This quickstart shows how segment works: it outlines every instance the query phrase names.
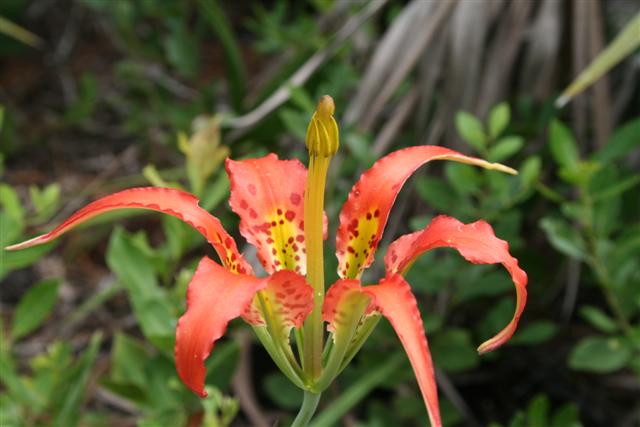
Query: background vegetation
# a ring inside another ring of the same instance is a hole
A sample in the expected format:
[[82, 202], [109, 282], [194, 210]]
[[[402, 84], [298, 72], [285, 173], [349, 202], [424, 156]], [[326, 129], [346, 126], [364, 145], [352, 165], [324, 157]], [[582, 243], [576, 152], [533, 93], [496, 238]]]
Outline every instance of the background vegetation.
[[[332, 167], [327, 199], [331, 231], [337, 227], [337, 213], [356, 177], [377, 158], [392, 150], [415, 144], [440, 144], [519, 168], [520, 176], [509, 177], [456, 164], [435, 164], [420, 171], [401, 194], [381, 247], [403, 233], [422, 227], [432, 216], [443, 212], [466, 222], [485, 217], [510, 246], [529, 276], [529, 302], [518, 332], [507, 346], [480, 359], [474, 347], [506, 324], [513, 310], [514, 294], [508, 275], [498, 267], [469, 265], [450, 249], [423, 255], [408, 277], [419, 297], [436, 366], [445, 425], [494, 426], [631, 426], [640, 424], [640, 110], [638, 50], [563, 109], [554, 107], [556, 97], [640, 10], [633, 0], [450, 1], [446, 2], [248, 1], [4, 0], [0, 5], [0, 160], [0, 247], [44, 231], [89, 201], [113, 191], [139, 185], [171, 185], [192, 191], [233, 231], [238, 220], [227, 207], [228, 182], [220, 161], [277, 152], [283, 158], [304, 157], [304, 130], [320, 94], [333, 95], [342, 132], [341, 151]], [[234, 324], [208, 362], [210, 397], [201, 401], [185, 389], [175, 374], [172, 351], [175, 322], [184, 309], [185, 288], [205, 245], [196, 233], [172, 218], [128, 213], [109, 217], [49, 245], [0, 255], [0, 384], [0, 426], [254, 426], [286, 425], [301, 402], [301, 392], [287, 382], [241, 323]], [[410, 368], [390, 326], [383, 321], [369, 342], [324, 398], [314, 426], [358, 426], [425, 425], [426, 413]], [[327, 277], [334, 277], [335, 260], [328, 248]], [[379, 265], [367, 279], [375, 280], [381, 272]]]

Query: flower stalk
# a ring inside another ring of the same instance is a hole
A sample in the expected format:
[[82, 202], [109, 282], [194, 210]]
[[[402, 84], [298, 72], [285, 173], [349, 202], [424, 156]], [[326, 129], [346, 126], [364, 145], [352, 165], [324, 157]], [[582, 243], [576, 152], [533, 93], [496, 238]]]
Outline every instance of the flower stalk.
[[322, 370], [323, 330], [322, 309], [325, 291], [324, 274], [323, 231], [324, 224], [323, 215], [325, 186], [327, 173], [331, 159], [339, 147], [339, 137], [337, 124], [333, 116], [335, 106], [332, 98], [324, 95], [320, 100], [307, 130], [306, 144], [309, 152], [309, 169], [307, 183], [305, 191], [304, 232], [307, 254], [307, 282], [313, 287], [313, 309], [304, 326], [303, 335], [304, 346], [303, 367], [308, 380], [313, 384], [320, 375]]

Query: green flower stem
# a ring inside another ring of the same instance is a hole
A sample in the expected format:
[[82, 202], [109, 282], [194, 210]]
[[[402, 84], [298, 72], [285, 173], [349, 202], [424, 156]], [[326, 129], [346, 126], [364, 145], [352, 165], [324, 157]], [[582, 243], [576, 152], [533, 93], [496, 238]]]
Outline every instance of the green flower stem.
[[305, 385], [298, 374], [288, 362], [278, 347], [274, 343], [266, 327], [262, 326], [253, 326], [254, 331], [259, 340], [274, 362], [285, 376], [295, 385], [300, 388], [305, 389]]
[[291, 427], [306, 427], [315, 413], [321, 396], [321, 394], [315, 394], [308, 391], [305, 391], [302, 405], [299, 412], [294, 421]]
[[309, 427], [318, 427], [333, 426], [338, 424], [341, 417], [368, 395], [371, 391], [382, 383], [400, 368], [405, 359], [404, 353], [393, 353], [378, 365], [372, 367], [368, 370], [367, 375], [362, 376], [346, 389], [342, 391], [340, 395], [316, 417]]

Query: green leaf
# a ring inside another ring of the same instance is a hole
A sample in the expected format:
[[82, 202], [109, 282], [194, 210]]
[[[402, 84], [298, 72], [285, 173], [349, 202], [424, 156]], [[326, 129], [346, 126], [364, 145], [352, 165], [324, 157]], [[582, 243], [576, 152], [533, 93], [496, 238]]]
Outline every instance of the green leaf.
[[463, 372], [477, 366], [479, 362], [479, 358], [474, 345], [473, 345], [469, 331], [462, 329], [451, 328], [435, 336], [430, 345], [431, 350], [434, 360], [434, 364], [451, 373]]
[[627, 122], [627, 123], [617, 129], [609, 139], [606, 145], [598, 152], [593, 156], [593, 160], [605, 163], [618, 159], [640, 148], [640, 118]]
[[556, 101], [556, 105], [560, 107], [564, 106], [570, 99], [583, 91], [593, 84], [613, 67], [626, 57], [632, 54], [640, 45], [640, 13], [637, 13], [626, 25], [613, 41], [609, 43], [607, 47], [598, 54], [593, 60], [575, 79]]
[[551, 427], [583, 427], [579, 420], [579, 413], [577, 405], [572, 403], [568, 403], [556, 410], [552, 418], [551, 423]]
[[186, 27], [184, 23], [175, 21], [170, 24], [171, 29], [164, 42], [166, 56], [168, 60], [179, 72], [183, 77], [192, 77], [197, 73], [200, 63], [200, 58], [197, 40], [193, 37], [192, 33]]
[[127, 234], [120, 227], [113, 231], [106, 254], [107, 263], [124, 285], [127, 292], [137, 319], [145, 336], [157, 345], [165, 344], [168, 348], [174, 333], [176, 319], [165, 291], [159, 287], [151, 262], [140, 247], [135, 242], [135, 237]]
[[15, 221], [18, 228], [17, 233], [19, 234], [23, 228], [24, 218], [24, 210], [16, 191], [10, 186], [8, 184], [0, 183], [0, 203], [3, 207], [6, 215], [10, 216]]
[[31, 200], [36, 210], [37, 219], [39, 222], [43, 222], [50, 218], [58, 207], [60, 200], [61, 188], [59, 184], [53, 183], [42, 189], [42, 190], [35, 186], [30, 186], [29, 191]]
[[505, 160], [509, 158], [520, 151], [524, 144], [524, 138], [517, 136], [508, 136], [499, 140], [489, 151], [488, 160], [494, 162], [500, 162]]
[[469, 195], [477, 193], [480, 189], [480, 185], [482, 184], [482, 178], [477, 169], [469, 165], [451, 162], [446, 164], [445, 169], [445, 174], [449, 182], [454, 188], [458, 194], [465, 195]]
[[65, 114], [65, 120], [71, 123], [78, 123], [92, 115], [99, 99], [99, 91], [97, 81], [93, 74], [88, 73], [84, 73], [81, 78], [79, 84], [79, 94], [76, 100], [70, 105]]
[[436, 210], [445, 211], [449, 212], [456, 206], [460, 204], [460, 199], [452, 190], [447, 182], [438, 178], [420, 176], [416, 181], [416, 189], [419, 195]]
[[[7, 251], [3, 249], [0, 249], [0, 257], [2, 257], [2, 262], [0, 262], [0, 278], [4, 277], [9, 272], [18, 269], [26, 267], [32, 264], [52, 249], [57, 243], [56, 241], [16, 251]], [[3, 220], [1, 212], [0, 214], [0, 221]], [[2, 228], [0, 225], [0, 231]]]
[[581, 235], [565, 221], [559, 218], [546, 217], [541, 219], [540, 226], [543, 230], [552, 246], [560, 252], [568, 256], [581, 260], [586, 257], [585, 242]]
[[623, 193], [631, 189], [640, 183], [640, 174], [635, 174], [633, 175], [616, 180], [606, 187], [598, 190], [597, 192], [592, 195], [592, 201], [599, 201], [607, 199], [618, 196]]
[[620, 338], [614, 337], [589, 337], [580, 341], [572, 350], [569, 360], [569, 365], [572, 369], [600, 373], [609, 373], [614, 372], [624, 367], [630, 360], [632, 355], [632, 351]]
[[541, 161], [540, 157], [536, 156], [532, 156], [523, 162], [519, 169], [519, 177], [521, 184], [522, 189], [526, 190], [534, 186], [536, 183], [538, 181], [541, 169]]
[[456, 113], [455, 122], [457, 130], [460, 135], [467, 143], [481, 153], [486, 148], [487, 138], [482, 124], [475, 116], [463, 111]]
[[30, 288], [24, 296], [20, 300], [13, 316], [12, 329], [12, 335], [14, 339], [18, 339], [28, 334], [41, 326], [44, 321], [52, 311], [57, 299], [59, 285], [59, 281], [55, 279], [40, 282]]
[[290, 410], [298, 409], [302, 403], [302, 399], [303, 395], [301, 391], [279, 372], [277, 372], [267, 375], [263, 382], [264, 389], [267, 394], [279, 407]]
[[580, 309], [580, 313], [583, 318], [593, 326], [602, 332], [609, 333], [613, 333], [617, 331], [618, 327], [614, 320], [597, 307], [586, 305], [588, 306], [584, 306]]
[[23, 27], [1, 16], [0, 17], [0, 33], [10, 37], [34, 48], [38, 48], [43, 44], [43, 40], [35, 34], [29, 31]]
[[149, 358], [149, 354], [141, 342], [118, 331], [115, 336], [111, 356], [111, 370], [110, 379], [115, 382], [123, 384], [134, 384], [144, 389], [147, 384], [145, 372]]
[[558, 328], [556, 324], [551, 321], [545, 320], [532, 322], [526, 326], [520, 327], [511, 339], [510, 338], [509, 344], [516, 345], [536, 345], [548, 341], [556, 335]]
[[493, 296], [502, 294], [511, 290], [513, 285], [507, 274], [503, 271], [491, 271], [475, 279], [463, 273], [460, 275], [465, 278], [465, 282], [462, 286], [458, 286], [453, 297], [453, 301], [457, 304], [475, 298], [486, 296]]
[[531, 400], [528, 406], [527, 411], [527, 416], [528, 420], [527, 427], [546, 427], [549, 425], [547, 421], [549, 413], [550, 405], [549, 400], [545, 394], [539, 394]]
[[68, 386], [64, 393], [60, 393], [58, 405], [59, 409], [53, 425], [57, 427], [64, 427], [76, 425], [81, 413], [80, 408], [83, 401], [84, 391], [90, 376], [93, 365], [99, 350], [102, 335], [99, 331], [92, 336], [89, 346], [72, 371], [68, 372]]
[[283, 123], [287, 131], [291, 133], [300, 140], [304, 140], [306, 136], [306, 132], [307, 128], [305, 119], [307, 115], [303, 113], [298, 110], [290, 108], [281, 108], [279, 111], [279, 116]]
[[[2, 345], [0, 345], [0, 382], [13, 401], [16, 401], [21, 404], [33, 408], [38, 407], [41, 402], [38, 391], [31, 388], [24, 377], [21, 377], [18, 373], [16, 365], [10, 353], [10, 345], [6, 345], [6, 340], [2, 336]], [[2, 394], [6, 392], [4, 390]]]
[[209, 24], [210, 29], [214, 32], [224, 53], [225, 65], [226, 73], [229, 84], [232, 97], [233, 105], [236, 111], [241, 111], [246, 88], [247, 76], [246, 69], [238, 42], [237, 42], [230, 25], [232, 21], [228, 18], [220, 6], [218, 1], [204, 0], [198, 0], [199, 12]]
[[506, 128], [509, 123], [510, 119], [510, 108], [507, 102], [503, 102], [496, 105], [491, 109], [488, 122], [489, 126], [489, 134], [492, 139], [496, 139]]
[[551, 122], [549, 130], [549, 144], [552, 155], [557, 164], [565, 168], [570, 169], [574, 168], [577, 164], [579, 160], [579, 155], [575, 139], [568, 127], [556, 120]]

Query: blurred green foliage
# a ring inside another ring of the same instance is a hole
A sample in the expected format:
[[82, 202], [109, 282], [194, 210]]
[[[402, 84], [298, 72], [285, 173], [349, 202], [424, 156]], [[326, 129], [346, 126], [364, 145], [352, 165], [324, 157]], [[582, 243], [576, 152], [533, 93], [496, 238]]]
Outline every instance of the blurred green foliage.
[[[640, 175], [635, 168], [640, 140], [640, 119], [634, 119], [616, 128], [603, 148], [591, 152], [577, 139], [564, 115], [527, 97], [497, 103], [482, 118], [461, 110], [453, 118], [462, 151], [517, 168], [520, 174], [511, 176], [454, 163], [429, 166], [402, 194], [409, 206], [393, 232], [402, 233], [422, 229], [434, 215], [443, 213], [467, 222], [485, 218], [509, 245], [529, 276], [529, 303], [517, 333], [505, 348], [479, 358], [475, 346], [498, 331], [511, 318], [515, 301], [511, 280], [501, 267], [470, 264], [448, 249], [430, 252], [417, 261], [408, 276], [419, 300], [438, 374], [454, 387], [440, 392], [444, 425], [465, 425], [471, 417], [454, 397], [460, 394], [483, 425], [564, 427], [590, 425], [577, 399], [602, 379], [624, 374], [637, 384], [640, 374]], [[104, 48], [113, 59], [107, 72], [118, 84], [106, 91], [103, 72], [90, 67], [75, 76], [77, 95], [59, 111], [53, 131], [101, 140], [106, 132], [141, 147], [144, 161], [135, 175], [111, 179], [101, 190], [144, 184], [179, 187], [197, 194], [204, 208], [215, 212], [230, 231], [237, 220], [224, 206], [229, 186], [221, 162], [228, 154], [240, 159], [275, 151], [283, 158], [304, 158], [303, 137], [318, 96], [331, 93], [340, 113], [360, 83], [360, 65], [349, 56], [358, 43], [347, 43], [302, 87], [290, 87], [290, 99], [239, 139], [226, 126], [225, 118], [249, 112], [275, 91], [310, 55], [326, 46], [332, 37], [318, 25], [316, 14], [330, 11], [333, 2], [274, 2], [269, 8], [257, 3], [237, 10], [217, 2], [81, 0], [76, 6], [108, 28], [114, 46]], [[7, 309], [3, 300], [0, 357], [0, 426], [112, 426], [124, 410], [128, 422], [147, 427], [178, 425], [228, 426], [238, 419], [239, 404], [230, 385], [239, 362], [240, 345], [233, 337], [219, 343], [207, 363], [209, 397], [201, 401], [185, 389], [174, 370], [173, 347], [175, 325], [184, 308], [186, 288], [204, 243], [197, 233], [176, 219], [166, 217], [143, 228], [137, 214], [128, 213], [96, 222], [89, 236], [69, 243], [53, 243], [17, 252], [1, 252], [0, 268], [3, 290], [17, 283], [21, 270], [36, 278]], [[427, 417], [413, 376], [391, 328], [383, 321], [361, 352], [327, 394], [313, 426], [336, 425], [346, 413], [356, 414], [359, 426], [422, 425]], [[69, 200], [61, 181], [28, 186], [12, 175], [9, 161], [24, 159], [31, 149], [46, 147], [48, 133], [27, 145], [29, 123], [21, 122], [19, 106], [8, 104], [0, 109], [2, 152], [0, 158], [0, 247], [21, 241], [61, 220], [59, 212]], [[355, 178], [378, 157], [371, 149], [374, 134], [341, 124], [342, 157], [335, 164], [326, 205], [332, 229], [336, 227], [338, 210]], [[69, 302], [64, 288], [84, 281], [69, 277], [40, 277], [37, 266], [49, 257], [74, 258], [81, 251], [106, 262], [110, 273], [107, 286], [94, 289], [83, 301]], [[284, 424], [299, 405], [300, 395], [259, 351], [251, 351], [255, 357], [253, 383], [258, 398]], [[282, 66], [269, 72], [258, 87], [252, 86], [250, 77], [268, 56], [283, 55]], [[409, 128], [398, 136], [392, 148], [415, 144], [420, 138]], [[132, 319], [111, 328], [109, 320], [91, 318], [101, 310]], [[1, 10], [12, 20], [27, 8], [26, 2], [14, 0]], [[122, 405], [116, 409], [90, 401], [97, 393]], [[25, 46], [8, 43], [0, 48], [2, 56], [24, 51]], [[327, 277], [334, 277], [336, 259], [327, 255]], [[117, 218], [138, 231], [131, 232], [111, 224]], [[97, 197], [98, 189], [89, 187], [82, 200]], [[378, 23], [370, 23], [363, 31], [376, 32]], [[395, 4], [386, 17], [391, 20], [397, 11]], [[210, 62], [213, 54], [225, 65]], [[106, 116], [109, 128], [99, 126]], [[214, 43], [222, 53], [210, 51]]]

